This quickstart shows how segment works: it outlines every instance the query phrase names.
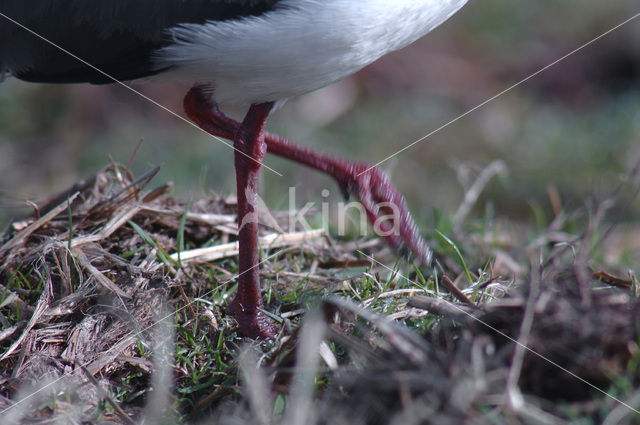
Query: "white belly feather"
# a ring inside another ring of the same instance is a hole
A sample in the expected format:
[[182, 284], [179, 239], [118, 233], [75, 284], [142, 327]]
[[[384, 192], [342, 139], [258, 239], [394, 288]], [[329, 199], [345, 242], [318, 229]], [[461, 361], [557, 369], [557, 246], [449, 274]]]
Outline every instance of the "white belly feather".
[[159, 51], [156, 58], [157, 67], [174, 66], [173, 75], [179, 78], [212, 85], [217, 101], [241, 104], [283, 100], [324, 87], [355, 72], [389, 52], [406, 46], [438, 26], [465, 4], [466, 0], [282, 0], [276, 9], [261, 16], [232, 21], [181, 25], [171, 30], [176, 43]]

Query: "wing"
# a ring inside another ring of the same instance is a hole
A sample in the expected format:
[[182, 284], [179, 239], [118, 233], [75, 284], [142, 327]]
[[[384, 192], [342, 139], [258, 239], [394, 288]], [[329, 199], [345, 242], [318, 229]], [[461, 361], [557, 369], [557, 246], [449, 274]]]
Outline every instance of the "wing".
[[165, 30], [180, 23], [198, 23], [238, 19], [249, 16], [257, 16], [272, 10], [282, 0], [11, 0], [0, 0], [0, 75], [4, 70], [23, 80], [36, 82], [69, 83], [87, 82], [99, 84], [112, 82], [112, 80], [6, 18], [11, 19], [119, 80], [129, 80], [152, 75], [162, 71], [152, 67], [151, 54], [157, 49], [170, 43]]

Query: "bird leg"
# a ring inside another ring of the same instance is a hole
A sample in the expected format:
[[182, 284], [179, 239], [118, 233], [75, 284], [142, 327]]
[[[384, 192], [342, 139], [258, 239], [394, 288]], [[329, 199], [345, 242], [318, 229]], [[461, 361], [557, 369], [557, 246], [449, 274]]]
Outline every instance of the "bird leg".
[[239, 269], [238, 286], [236, 296], [229, 306], [229, 310], [234, 314], [244, 335], [253, 338], [266, 338], [274, 336], [276, 332], [276, 328], [272, 321], [262, 312], [262, 298], [260, 288], [258, 242], [258, 196], [257, 191], [259, 170], [267, 150], [264, 138], [264, 126], [274, 103], [252, 104], [242, 123], [238, 125], [234, 138], [238, 217], [239, 235]]
[[293, 143], [276, 135], [265, 133], [265, 139], [269, 153], [292, 160], [320, 171], [335, 178], [346, 200], [351, 193], [357, 198], [363, 207], [377, 235], [384, 237], [392, 248], [402, 255], [413, 255], [418, 263], [427, 264], [431, 263], [432, 252], [420, 234], [416, 225], [409, 211], [405, 200], [403, 196], [380, 170], [365, 162], [349, 160], [333, 157]]
[[[427, 244], [420, 234], [403, 197], [383, 173], [364, 162], [346, 160], [327, 155], [293, 143], [281, 137], [262, 131], [259, 138], [266, 146], [267, 152], [286, 158], [326, 173], [335, 178], [346, 199], [351, 194], [355, 195], [363, 207], [376, 232], [385, 238], [391, 247], [402, 254], [413, 254], [419, 263], [430, 264], [432, 253]], [[205, 131], [213, 135], [229, 139], [238, 139], [237, 135], [247, 123], [251, 110], [242, 124], [223, 114], [215, 103], [198, 87], [193, 87], [187, 94], [184, 100], [185, 111], [189, 118]], [[258, 290], [258, 270], [250, 270], [256, 276], [251, 279], [252, 285], [239, 285], [239, 289], [251, 288], [254, 292]], [[245, 188], [238, 179], [238, 201], [240, 210], [240, 192]], [[248, 267], [255, 267], [257, 260], [257, 253], [255, 258], [251, 257]], [[250, 297], [258, 304], [261, 300], [258, 292]], [[234, 312], [238, 310], [239, 294], [234, 301]], [[242, 261], [242, 250], [243, 240], [241, 236], [240, 241], [240, 256]], [[236, 169], [238, 174], [238, 155], [236, 151]], [[254, 237], [258, 232], [256, 223]]]

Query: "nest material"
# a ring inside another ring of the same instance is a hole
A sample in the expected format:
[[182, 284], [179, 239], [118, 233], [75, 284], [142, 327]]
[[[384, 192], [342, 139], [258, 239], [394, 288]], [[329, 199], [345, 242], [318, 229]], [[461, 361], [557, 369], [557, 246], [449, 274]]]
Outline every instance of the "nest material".
[[[456, 289], [455, 276], [463, 274], [450, 258], [442, 258], [441, 283], [450, 290], [439, 297], [409, 296], [426, 290], [412, 285], [415, 277], [394, 276], [395, 281], [406, 279], [411, 285], [373, 295], [358, 305], [341, 298], [329, 298], [323, 303], [324, 319], [305, 325], [277, 342], [264, 369], [245, 382], [244, 396], [237, 394], [236, 379], [201, 397], [194, 407], [221, 423], [294, 423], [291, 418], [304, 418], [305, 423], [357, 424], [488, 423], [515, 420], [525, 423], [570, 423], [567, 406], [595, 422], [626, 416], [639, 402], [631, 395], [626, 406], [603, 394], [621, 375], [632, 386], [639, 385], [638, 370], [628, 368], [639, 359], [637, 343], [640, 303], [633, 293], [637, 282], [590, 271], [585, 264], [556, 254], [553, 262], [501, 280], [492, 278], [475, 288]], [[216, 196], [186, 204], [167, 196], [168, 185], [145, 190], [157, 168], [137, 179], [119, 165], [110, 165], [92, 178], [79, 183], [35, 211], [33, 219], [15, 223], [0, 243], [1, 309], [0, 410], [27, 423], [53, 423], [62, 417], [91, 423], [98, 409], [103, 423], [130, 423], [148, 413], [148, 405], [158, 405], [152, 396], [122, 402], [113, 399], [114, 392], [146, 393], [159, 372], [149, 353], [158, 350], [156, 325], [165, 313], [174, 311], [180, 326], [189, 326], [197, 315], [206, 315], [206, 332], [216, 339], [233, 333], [234, 322], [224, 315], [224, 305], [215, 304], [197, 312], [189, 299], [209, 297], [212, 292], [229, 290], [233, 283], [233, 262], [223, 262], [237, 253], [234, 201]], [[296, 253], [296, 258], [264, 263], [262, 272], [277, 290], [299, 285], [300, 281], [338, 293], [351, 280], [335, 270], [370, 264], [352, 254], [356, 246], [378, 258], [386, 253], [377, 240], [357, 244], [334, 244], [323, 232], [290, 229], [277, 213], [278, 231], [262, 226], [263, 246]], [[51, 407], [36, 396], [23, 402], [21, 398], [49, 385], [68, 395]], [[366, 308], [387, 299], [404, 299], [403, 308], [390, 319]], [[428, 310], [434, 324], [421, 336], [402, 323], [424, 317]], [[301, 306], [284, 301], [268, 308], [283, 317], [298, 317]], [[292, 402], [280, 416], [273, 413], [277, 394], [288, 394]], [[495, 301], [493, 286], [509, 295]], [[106, 401], [113, 407], [109, 412], [98, 408]], [[201, 263], [214, 260], [220, 261], [203, 269]], [[172, 371], [176, 380], [182, 379], [180, 369]], [[322, 368], [312, 359], [320, 355]], [[378, 270], [368, 276], [377, 279]]]
[[[78, 365], [83, 366], [88, 374], [113, 377], [138, 371], [150, 374], [153, 365], [138, 344], [153, 346], [152, 330], [167, 301], [182, 309], [194, 307], [175, 301], [179, 294], [206, 297], [211, 276], [202, 277], [199, 263], [237, 256], [235, 201], [216, 196], [189, 203], [178, 201], [167, 195], [170, 183], [149, 191], [145, 189], [157, 172], [156, 167], [137, 179], [121, 165], [112, 164], [90, 178], [53, 197], [39, 208], [34, 205], [34, 218], [14, 223], [0, 242], [0, 285], [3, 326], [0, 335], [0, 391], [7, 399], [0, 399], [0, 409], [8, 407], [18, 388], [25, 388], [61, 378], [66, 385], [83, 378]], [[354, 261], [354, 257], [331, 248], [323, 230], [274, 231], [263, 225], [261, 240], [265, 253], [276, 248], [307, 252], [331, 262]], [[213, 280], [232, 286], [234, 271], [217, 266], [219, 273]], [[217, 327], [216, 318], [224, 316], [223, 306], [214, 306], [215, 314], [210, 314], [212, 326]], [[83, 400], [88, 405], [99, 405], [100, 399], [94, 390], [92, 398]], [[295, 277], [279, 276], [278, 282], [283, 285]], [[184, 249], [185, 240], [199, 249]], [[322, 268], [313, 277], [321, 279]], [[226, 331], [233, 332], [233, 320]], [[267, 267], [264, 273], [276, 273]]]

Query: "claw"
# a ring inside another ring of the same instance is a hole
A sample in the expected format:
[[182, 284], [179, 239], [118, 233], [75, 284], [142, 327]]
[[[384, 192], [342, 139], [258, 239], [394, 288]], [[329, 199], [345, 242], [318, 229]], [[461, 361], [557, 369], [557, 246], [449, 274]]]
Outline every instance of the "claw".
[[344, 167], [341, 174], [334, 175], [340, 185], [344, 185], [350, 188], [350, 192], [355, 195], [366, 211], [369, 220], [373, 226], [376, 233], [386, 239], [388, 243], [395, 251], [404, 256], [408, 253], [412, 253], [417, 261], [422, 264], [430, 265], [432, 260], [432, 251], [420, 234], [407, 206], [404, 198], [396, 188], [389, 180], [386, 175], [377, 168], [372, 168], [369, 164], [361, 162], [352, 162], [349, 167]]

